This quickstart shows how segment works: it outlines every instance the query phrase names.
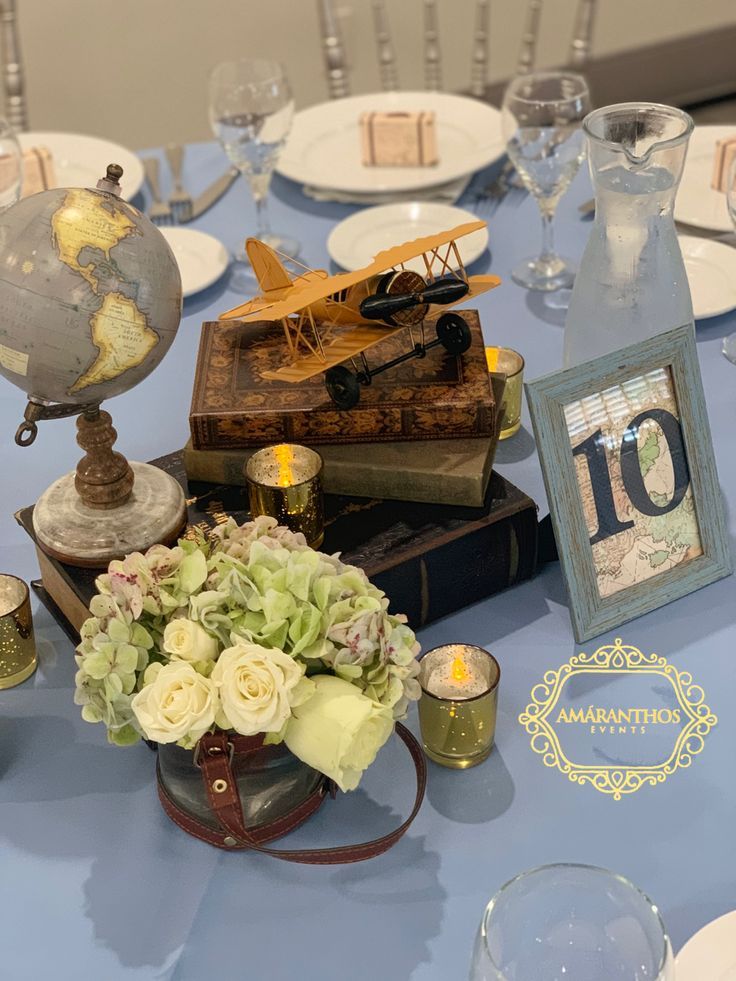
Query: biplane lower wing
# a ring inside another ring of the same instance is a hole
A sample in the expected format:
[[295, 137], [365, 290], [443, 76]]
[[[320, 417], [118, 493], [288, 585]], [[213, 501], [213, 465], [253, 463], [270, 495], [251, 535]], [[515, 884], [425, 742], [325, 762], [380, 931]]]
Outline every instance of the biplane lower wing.
[[275, 370], [262, 372], [262, 377], [269, 380], [277, 380], [295, 383], [309, 379], [360, 354], [386, 338], [406, 329], [405, 327], [384, 327], [377, 325], [369, 327], [362, 326], [348, 327], [341, 330], [327, 343], [323, 342], [324, 359], [314, 354], [299, 358], [297, 362], [283, 366]]

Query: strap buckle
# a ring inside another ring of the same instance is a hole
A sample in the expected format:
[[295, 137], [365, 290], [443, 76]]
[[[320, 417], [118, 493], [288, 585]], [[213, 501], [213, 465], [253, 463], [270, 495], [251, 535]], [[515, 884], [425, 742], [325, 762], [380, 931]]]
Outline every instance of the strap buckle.
[[[196, 745], [193, 757], [193, 765], [201, 769], [202, 764], [200, 759], [202, 752], [202, 740], [200, 739]], [[228, 762], [232, 766], [234, 755], [234, 745], [230, 740], [226, 744], [226, 749], [228, 753]], [[218, 746], [209, 746], [206, 751], [208, 756], [215, 756], [220, 754], [224, 751]]]

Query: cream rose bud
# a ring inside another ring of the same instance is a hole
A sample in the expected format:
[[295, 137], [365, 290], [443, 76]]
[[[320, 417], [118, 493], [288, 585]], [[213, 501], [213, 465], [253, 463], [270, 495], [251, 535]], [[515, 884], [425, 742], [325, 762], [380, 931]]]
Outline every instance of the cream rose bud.
[[218, 646], [217, 641], [199, 624], [184, 618], [177, 618], [170, 621], [166, 626], [163, 639], [163, 649], [173, 659], [191, 662], [204, 661], [214, 659], [217, 655]]
[[160, 667], [152, 681], [132, 698], [131, 707], [146, 738], [161, 743], [177, 742], [187, 737], [189, 741], [195, 742], [214, 724], [218, 703], [216, 687], [209, 679], [199, 674], [189, 662], [174, 660]]
[[357, 787], [364, 770], [373, 763], [378, 751], [388, 739], [393, 729], [392, 711], [367, 697], [351, 683], [332, 675], [317, 675], [311, 679], [315, 686], [314, 694], [304, 703], [295, 709], [285, 731], [284, 741], [291, 752], [305, 763], [332, 778], [344, 792]]
[[279, 732], [291, 715], [293, 706], [311, 694], [312, 685], [304, 676], [305, 667], [279, 649], [269, 649], [256, 644], [242, 642], [222, 652], [213, 669], [211, 679], [217, 687], [224, 719], [218, 718], [218, 724], [224, 723], [242, 735]]

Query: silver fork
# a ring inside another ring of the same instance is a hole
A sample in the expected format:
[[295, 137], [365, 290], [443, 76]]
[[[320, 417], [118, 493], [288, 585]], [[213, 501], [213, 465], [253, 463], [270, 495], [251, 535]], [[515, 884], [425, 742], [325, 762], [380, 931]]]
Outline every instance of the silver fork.
[[193, 205], [191, 196], [182, 186], [183, 146], [175, 144], [167, 144], [165, 151], [167, 160], [171, 169], [174, 183], [174, 189], [168, 200], [174, 219], [177, 223], [184, 223], [190, 221], [192, 217], [192, 209]]
[[519, 196], [525, 192], [523, 186], [519, 185], [515, 167], [508, 159], [504, 164], [496, 178], [491, 183], [481, 190], [479, 196], [489, 209], [493, 211], [508, 196]]
[[153, 223], [159, 225], [168, 225], [173, 223], [172, 212], [170, 207], [162, 198], [160, 187], [160, 167], [158, 158], [147, 158], [143, 161], [146, 179], [150, 188], [153, 200], [148, 212], [148, 216]]

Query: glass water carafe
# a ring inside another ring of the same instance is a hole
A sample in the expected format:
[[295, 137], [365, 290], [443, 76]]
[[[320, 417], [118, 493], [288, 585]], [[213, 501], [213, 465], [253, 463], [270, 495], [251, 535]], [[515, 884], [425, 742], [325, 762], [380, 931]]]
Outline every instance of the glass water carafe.
[[589, 166], [596, 196], [596, 218], [575, 281], [565, 326], [564, 367], [578, 364], [694, 320], [687, 278], [674, 224], [673, 207], [694, 122], [686, 113], [671, 107], [646, 103], [627, 103], [597, 109], [586, 117], [582, 125], [587, 138]]

